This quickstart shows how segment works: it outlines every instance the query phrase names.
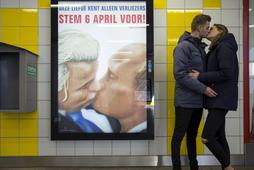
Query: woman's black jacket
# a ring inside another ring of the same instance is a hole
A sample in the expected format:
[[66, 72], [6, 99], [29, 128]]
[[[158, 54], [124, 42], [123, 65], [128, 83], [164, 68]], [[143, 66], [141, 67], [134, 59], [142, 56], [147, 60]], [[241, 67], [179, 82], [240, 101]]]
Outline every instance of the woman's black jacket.
[[218, 109], [235, 110], [237, 109], [238, 97], [238, 85], [239, 65], [237, 57], [237, 53], [238, 47], [234, 36], [230, 32], [218, 40], [210, 49], [205, 59], [205, 72], [200, 73], [198, 79], [213, 89], [219, 94], [215, 97], [205, 97], [204, 104], [206, 109], [210, 109], [214, 108]]

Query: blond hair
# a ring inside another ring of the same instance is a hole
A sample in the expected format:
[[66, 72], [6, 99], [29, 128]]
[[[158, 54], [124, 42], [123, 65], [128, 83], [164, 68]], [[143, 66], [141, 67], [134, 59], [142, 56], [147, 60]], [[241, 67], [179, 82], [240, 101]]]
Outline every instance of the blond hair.
[[97, 59], [99, 55], [99, 53], [100, 47], [98, 41], [94, 39], [91, 35], [84, 33], [78, 30], [66, 30], [61, 32], [60, 31], [58, 38], [58, 92], [64, 89], [65, 93], [65, 101], [67, 98], [67, 91], [68, 87], [67, 85], [67, 81], [69, 77], [69, 72], [67, 68], [66, 62], [75, 61], [93, 61]]

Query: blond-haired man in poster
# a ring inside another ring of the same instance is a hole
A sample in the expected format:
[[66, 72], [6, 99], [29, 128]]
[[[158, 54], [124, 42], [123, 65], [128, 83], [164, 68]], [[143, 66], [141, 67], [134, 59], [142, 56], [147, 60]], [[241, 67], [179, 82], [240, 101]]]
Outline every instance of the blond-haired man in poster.
[[58, 48], [59, 46], [58, 69], [58, 93], [59, 131], [64, 132], [85, 132], [89, 133], [100, 132], [113, 132], [106, 116], [96, 113], [94, 110], [86, 108], [92, 103], [97, 92], [101, 87], [95, 79], [98, 63], [97, 59], [99, 54], [100, 46], [98, 42], [91, 36], [80, 31], [76, 30], [67, 30], [59, 33], [59, 41]]

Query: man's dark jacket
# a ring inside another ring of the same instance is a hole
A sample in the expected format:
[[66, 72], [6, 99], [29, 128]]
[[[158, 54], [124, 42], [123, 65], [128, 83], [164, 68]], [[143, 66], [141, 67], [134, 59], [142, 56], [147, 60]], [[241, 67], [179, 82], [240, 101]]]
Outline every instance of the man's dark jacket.
[[192, 37], [189, 32], [185, 32], [180, 38], [178, 43], [174, 51], [174, 62], [173, 69], [175, 80], [175, 107], [194, 108], [203, 108], [203, 94], [206, 88], [204, 84], [197, 80], [192, 79], [188, 74], [193, 69], [194, 69], [202, 73], [204, 68], [203, 63], [203, 59], [205, 56], [205, 52], [204, 50], [205, 44], [200, 41], [202, 40]]

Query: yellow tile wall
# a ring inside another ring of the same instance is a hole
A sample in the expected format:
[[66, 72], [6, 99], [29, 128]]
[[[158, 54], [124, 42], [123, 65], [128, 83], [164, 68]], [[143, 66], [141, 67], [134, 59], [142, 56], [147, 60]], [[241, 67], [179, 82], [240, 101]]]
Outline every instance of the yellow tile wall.
[[185, 30], [185, 27], [167, 27], [167, 45], [171, 46], [175, 46], [177, 43], [179, 38]]
[[[38, 112], [33, 112], [31, 113], [0, 113], [0, 156], [38, 156]], [[34, 9], [0, 8], [0, 41], [6, 43], [20, 47], [24, 48], [34, 53], [38, 54], [38, 8]], [[42, 0], [38, 3], [40, 8], [45, 7], [49, 7], [49, 0]]]
[[[185, 17], [184, 10], [168, 10], [167, 13], [167, 26], [170, 27], [175, 27], [179, 26], [180, 27], [184, 27], [185, 25]], [[169, 37], [171, 37], [170, 35]]]
[[19, 135], [19, 120], [17, 119], [1, 119], [1, 138], [5, 138], [18, 137]]
[[33, 137], [35, 138], [20, 138], [19, 144], [20, 144], [19, 148], [20, 156], [37, 156], [38, 154], [38, 137]]
[[1, 18], [0, 23], [1, 28], [0, 31], [0, 41], [20, 47], [25, 48], [30, 51], [34, 53], [38, 54], [38, 9], [25, 9], [1, 8], [0, 11]]
[[38, 8], [50, 8], [50, 0], [38, 0]]
[[[37, 111], [32, 113], [13, 114], [7, 113], [0, 113], [0, 156], [34, 156], [38, 155], [38, 115]], [[3, 8], [0, 9], [0, 41], [15, 45], [29, 50], [37, 54], [38, 52], [38, 9], [45, 8], [50, 8], [50, 0], [38, 0], [38, 8], [36, 9], [25, 9]], [[170, 145], [174, 124], [174, 106], [173, 102], [174, 98], [174, 90], [173, 67], [173, 51], [180, 35], [186, 30], [190, 31], [190, 24], [193, 17], [198, 13], [202, 13], [202, 9], [193, 10], [177, 9], [173, 10], [171, 9], [167, 11], [167, 17], [161, 19], [165, 19], [167, 23], [167, 41], [168, 85], [168, 129], [167, 133], [168, 139], [168, 155], [170, 152]], [[221, 8], [221, 0], [203, 0], [203, 9], [216, 9]], [[167, 0], [154, 0], [154, 9], [167, 9]], [[200, 154], [204, 153], [204, 149], [203, 144], [200, 143], [200, 136], [204, 122], [202, 121], [199, 130], [199, 136], [197, 140], [198, 144], [198, 153]], [[184, 139], [181, 149], [181, 153], [186, 155], [186, 143]], [[22, 0], [19, 0], [21, 4]]]
[[2, 27], [0, 30], [0, 41], [3, 42], [17, 46], [19, 46], [20, 42], [20, 38], [19, 40], [20, 35], [20, 31], [18, 27]]
[[19, 142], [20, 138], [1, 138], [0, 145], [1, 156], [18, 156], [20, 155], [19, 150]]
[[21, 9], [20, 12], [19, 18], [20, 22], [20, 26], [23, 27], [33, 27], [37, 28], [38, 26], [38, 10], [36, 9]]
[[220, 9], [221, 7], [221, 0], [203, 0], [203, 8], [206, 9]]
[[186, 28], [189, 27], [191, 27], [191, 23], [194, 17], [199, 14], [203, 13], [203, 11], [201, 10], [185, 10], [185, 24]]
[[165, 9], [167, 6], [167, 0], [155, 0], [153, 1], [154, 3], [154, 8], [157, 9]]
[[0, 24], [2, 27], [11, 26], [15, 27], [19, 26], [20, 22], [19, 22], [20, 20], [18, 18], [20, 14], [20, 9], [0, 9], [0, 15], [1, 17]]
[[173, 64], [173, 51], [175, 47], [176, 46], [167, 46], [167, 62]]

